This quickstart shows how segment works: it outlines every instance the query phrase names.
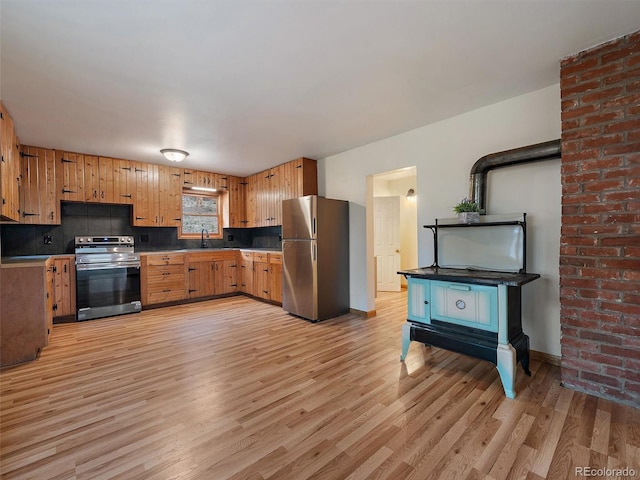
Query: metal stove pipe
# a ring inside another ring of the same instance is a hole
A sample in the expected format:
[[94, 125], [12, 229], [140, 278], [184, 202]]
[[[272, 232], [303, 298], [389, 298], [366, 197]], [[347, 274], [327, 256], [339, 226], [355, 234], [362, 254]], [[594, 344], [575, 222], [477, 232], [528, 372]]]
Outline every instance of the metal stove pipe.
[[487, 175], [490, 170], [517, 164], [534, 162], [555, 159], [561, 157], [561, 141], [558, 139], [541, 143], [486, 155], [477, 160], [473, 166], [470, 173], [470, 179], [469, 196], [470, 200], [477, 202], [482, 210], [486, 209], [486, 187]]

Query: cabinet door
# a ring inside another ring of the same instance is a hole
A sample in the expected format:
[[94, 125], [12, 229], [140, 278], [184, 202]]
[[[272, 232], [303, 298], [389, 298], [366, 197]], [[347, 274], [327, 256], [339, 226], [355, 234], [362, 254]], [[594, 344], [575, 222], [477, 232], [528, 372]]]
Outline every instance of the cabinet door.
[[200, 171], [196, 171], [196, 185], [200, 187], [209, 188], [216, 188], [216, 174], [210, 172]]
[[408, 282], [408, 319], [414, 321], [425, 323], [430, 323], [431, 310], [430, 307], [430, 281], [425, 279], [420, 279], [409, 277]]
[[282, 263], [270, 263], [269, 280], [269, 299], [273, 301], [278, 303], [282, 303]]
[[194, 186], [198, 186], [196, 184], [196, 180], [197, 175], [195, 170], [187, 169], [183, 169], [182, 173], [183, 179], [183, 185], [186, 189], [187, 188]]
[[159, 198], [158, 185], [158, 165], [139, 163], [134, 164], [135, 182], [134, 208], [133, 219], [133, 226], [157, 226], [159, 223], [159, 207], [158, 202]]
[[56, 151], [56, 165], [57, 187], [59, 195], [59, 200], [74, 201], [85, 202], [84, 175], [84, 155], [75, 153]]
[[254, 296], [265, 299], [269, 299], [269, 264], [266, 262], [254, 262]]
[[244, 227], [247, 225], [245, 203], [245, 188], [246, 184], [245, 180], [239, 177], [229, 176], [227, 178], [228, 187], [227, 192], [227, 198], [228, 200], [226, 204], [227, 209], [228, 227], [233, 228]]
[[19, 179], [21, 171], [19, 152], [13, 122], [1, 101], [0, 103], [0, 120], [1, 124], [0, 147], [1, 158], [0, 165], [0, 192], [1, 196], [0, 207], [0, 219], [19, 221], [20, 217], [20, 208]]
[[188, 287], [188, 298], [195, 298], [213, 295], [215, 288], [215, 262], [211, 261], [201, 261], [197, 262], [189, 262], [188, 267]]
[[120, 159], [112, 159], [113, 179], [113, 195], [114, 203], [121, 204], [132, 204], [134, 195], [135, 183], [135, 173], [133, 170], [133, 164], [136, 163], [128, 160]]
[[238, 284], [237, 280], [238, 272], [238, 262], [235, 260], [221, 260], [215, 262], [215, 294], [223, 294], [235, 292], [238, 290]]
[[269, 212], [268, 219], [269, 217], [268, 225], [282, 225], [282, 219], [281, 206], [283, 195], [283, 191], [285, 187], [284, 176], [285, 169], [283, 165], [269, 169]]
[[182, 192], [183, 182], [181, 169], [173, 167], [159, 165], [158, 170], [158, 188], [159, 210], [159, 226], [176, 227], [181, 226], [182, 204]]
[[73, 261], [69, 258], [54, 258], [54, 303], [53, 316], [58, 317], [71, 315], [75, 313], [75, 303], [74, 298], [75, 286], [72, 281], [73, 277]]
[[245, 179], [247, 183], [246, 187], [246, 213], [247, 227], [255, 227], [259, 226], [258, 197], [259, 174], [254, 174]]
[[100, 202], [100, 179], [99, 156], [84, 155], [84, 187], [85, 195], [84, 202], [93, 202], [97, 203]]
[[254, 264], [252, 260], [245, 259], [243, 258], [240, 263], [240, 271], [239, 269], [240, 278], [238, 282], [240, 291], [254, 296]]
[[56, 163], [54, 150], [25, 146], [21, 146], [20, 204], [20, 223], [31, 224], [60, 224], [60, 213], [56, 196], [56, 180], [55, 171]]

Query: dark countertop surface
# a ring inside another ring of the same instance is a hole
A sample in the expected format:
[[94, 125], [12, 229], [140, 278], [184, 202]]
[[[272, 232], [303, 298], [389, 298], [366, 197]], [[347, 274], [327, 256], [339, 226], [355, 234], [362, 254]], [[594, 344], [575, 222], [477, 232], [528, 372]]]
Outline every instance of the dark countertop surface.
[[456, 282], [483, 285], [496, 285], [521, 286], [534, 280], [540, 278], [540, 274], [528, 273], [516, 273], [480, 270], [428, 267], [422, 267], [416, 269], [402, 270], [397, 273], [410, 277]]

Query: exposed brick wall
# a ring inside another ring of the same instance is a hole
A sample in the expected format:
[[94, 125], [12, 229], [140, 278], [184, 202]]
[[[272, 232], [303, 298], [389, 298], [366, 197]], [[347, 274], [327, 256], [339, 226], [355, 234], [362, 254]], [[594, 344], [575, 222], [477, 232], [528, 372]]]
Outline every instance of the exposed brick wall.
[[562, 341], [562, 380], [565, 385], [596, 395], [640, 406], [640, 31], [563, 59], [561, 63], [562, 163], [562, 219], [560, 261], [560, 290]]

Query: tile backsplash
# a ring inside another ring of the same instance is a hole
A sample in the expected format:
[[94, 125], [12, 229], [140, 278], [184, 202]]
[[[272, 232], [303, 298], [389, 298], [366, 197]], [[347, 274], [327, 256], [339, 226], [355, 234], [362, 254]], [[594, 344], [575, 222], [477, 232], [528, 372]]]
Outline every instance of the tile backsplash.
[[[178, 240], [178, 229], [171, 227], [131, 227], [131, 205], [106, 205], [63, 202], [61, 213], [62, 225], [32, 225], [4, 224], [0, 225], [0, 233], [1, 251], [3, 256], [67, 254], [74, 252], [74, 237], [84, 235], [134, 235], [136, 251], [144, 251], [200, 248], [200, 239]], [[281, 248], [281, 226], [272, 227], [224, 229], [222, 239], [208, 239], [208, 248], [236, 247], [241, 248]]]

